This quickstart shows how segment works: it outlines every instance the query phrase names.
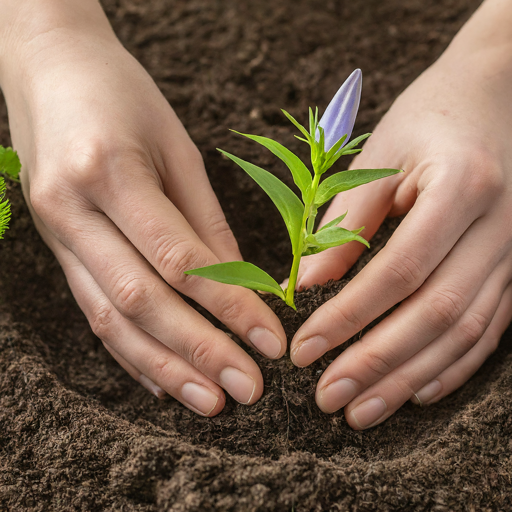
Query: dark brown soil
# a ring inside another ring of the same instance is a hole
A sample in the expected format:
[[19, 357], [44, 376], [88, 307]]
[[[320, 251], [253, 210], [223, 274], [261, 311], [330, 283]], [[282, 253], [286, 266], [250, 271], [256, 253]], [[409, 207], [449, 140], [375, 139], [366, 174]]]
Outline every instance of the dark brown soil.
[[[201, 419], [170, 398], [158, 402], [119, 368], [92, 333], [71, 295], [58, 265], [35, 231], [17, 186], [10, 186], [15, 218], [5, 243], [0, 245], [0, 510], [247, 511], [403, 510], [408, 511], [512, 511], [512, 435], [512, 368], [511, 331], [506, 333], [498, 351], [468, 384], [438, 404], [423, 410], [408, 404], [382, 425], [363, 433], [350, 430], [342, 414], [323, 415], [312, 399], [316, 382], [333, 354], [306, 369], [296, 369], [287, 358], [271, 363], [252, 353], [262, 369], [266, 387], [264, 397], [250, 409], [229, 400], [224, 412], [214, 419]], [[438, 57], [479, 1], [452, 0], [430, 3], [417, 0], [359, 0], [352, 2], [328, 0], [238, 0], [110, 0], [103, 2], [117, 34], [154, 77], [204, 155], [210, 176], [246, 259], [268, 270], [277, 280], [284, 278], [290, 262], [287, 234], [277, 213], [255, 184], [230, 162], [224, 161], [214, 149], [219, 146], [267, 168], [290, 184], [285, 168], [251, 142], [235, 138], [227, 128], [273, 136], [305, 156], [279, 109], [283, 107], [302, 120], [308, 105], [325, 106], [344, 78], [357, 66], [364, 71], [363, 99], [355, 134], [371, 130], [401, 90]], [[300, 293], [297, 311], [284, 319], [290, 335], [317, 306], [332, 297], [346, 281]], [[385, 242], [399, 221], [389, 221], [351, 275], [358, 271]], [[0, 143], [9, 143], [5, 105], [0, 101]]]

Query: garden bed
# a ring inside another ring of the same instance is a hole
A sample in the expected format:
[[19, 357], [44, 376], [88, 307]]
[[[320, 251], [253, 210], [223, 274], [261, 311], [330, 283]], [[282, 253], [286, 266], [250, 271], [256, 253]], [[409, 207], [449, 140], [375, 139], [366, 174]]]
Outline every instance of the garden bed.
[[[341, 412], [325, 416], [314, 404], [314, 389], [318, 378], [336, 353], [330, 353], [306, 369], [294, 368], [286, 354], [280, 361], [269, 361], [252, 352], [264, 375], [265, 395], [253, 407], [240, 406], [229, 397], [224, 412], [212, 419], [198, 417], [170, 397], [161, 402], [129, 378], [94, 337], [71, 295], [58, 264], [35, 231], [18, 186], [10, 186], [14, 220], [0, 251], [0, 510], [247, 511], [405, 510], [410, 511], [507, 510], [511, 509], [512, 351], [509, 329], [498, 350], [467, 385], [432, 407], [421, 409], [409, 403], [380, 426], [363, 432], [352, 431]], [[308, 105], [324, 107], [349, 73], [358, 66], [363, 70], [363, 97], [354, 135], [371, 131], [396, 96], [442, 52], [461, 25], [478, 5], [479, 1], [447, 0], [430, 4], [416, 0], [315, 1], [111, 0], [103, 2], [118, 36], [155, 79], [202, 152], [211, 179], [245, 258], [282, 280], [290, 264], [288, 238], [280, 216], [266, 196], [244, 172], [218, 154], [217, 146], [270, 170], [291, 185], [286, 168], [258, 146], [232, 134], [227, 128], [273, 137], [305, 157], [305, 149], [293, 137], [293, 129], [279, 110], [283, 107], [302, 121]], [[297, 314], [271, 297], [265, 298], [282, 317], [289, 337], [315, 308], [336, 294], [348, 280], [343, 280], [297, 294]], [[400, 220], [388, 220], [347, 278], [358, 272], [387, 241]], [[0, 99], [0, 143], [8, 143], [7, 110]]]

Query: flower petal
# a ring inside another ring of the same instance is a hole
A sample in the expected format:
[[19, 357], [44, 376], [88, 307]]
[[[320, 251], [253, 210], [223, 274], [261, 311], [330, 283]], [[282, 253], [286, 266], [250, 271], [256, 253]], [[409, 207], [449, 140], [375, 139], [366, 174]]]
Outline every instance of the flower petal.
[[[358, 111], [360, 101], [362, 85], [362, 73], [360, 69], [356, 69], [342, 85], [329, 104], [319, 123], [325, 132], [325, 152], [329, 151], [343, 135], [348, 134], [345, 143], [349, 141]], [[316, 133], [316, 139], [319, 140], [319, 133]]]

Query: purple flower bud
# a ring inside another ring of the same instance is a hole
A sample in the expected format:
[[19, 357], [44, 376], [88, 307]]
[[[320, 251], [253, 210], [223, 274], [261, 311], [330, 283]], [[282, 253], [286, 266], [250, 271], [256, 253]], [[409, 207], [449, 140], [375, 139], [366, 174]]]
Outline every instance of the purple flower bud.
[[[356, 69], [342, 85], [327, 107], [324, 114], [319, 122], [319, 126], [323, 127], [325, 134], [325, 152], [329, 151], [345, 134], [348, 134], [342, 147], [349, 141], [354, 125], [359, 106], [362, 86], [362, 73], [360, 69]], [[319, 140], [319, 132], [317, 135], [317, 140]]]

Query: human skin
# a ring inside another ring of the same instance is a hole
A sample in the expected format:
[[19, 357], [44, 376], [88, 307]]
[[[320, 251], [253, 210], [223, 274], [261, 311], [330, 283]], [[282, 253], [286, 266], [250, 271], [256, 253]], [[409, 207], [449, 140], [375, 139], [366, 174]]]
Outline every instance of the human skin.
[[[405, 173], [343, 193], [333, 200], [321, 224], [349, 210], [343, 226], [349, 230], [365, 224], [363, 235], [369, 240], [386, 216], [406, 215], [386, 246], [338, 295], [319, 308], [297, 332], [291, 344], [291, 357], [296, 366], [307, 366], [330, 349], [342, 344], [391, 307], [401, 302], [397, 309], [345, 351], [324, 372], [317, 385], [316, 402], [327, 414], [344, 407], [348, 423], [357, 430], [380, 424], [410, 399], [423, 405], [434, 403], [464, 384], [494, 350], [512, 318], [512, 33], [512, 2], [508, 0], [486, 0], [456, 37], [440, 59], [418, 78], [391, 106], [351, 168], [391, 167], [405, 169]], [[302, 259], [298, 288], [340, 278], [363, 251], [359, 244], [350, 244]]]
[[147, 73], [117, 40], [97, 0], [0, 0], [0, 83], [8, 108], [12, 142], [22, 161], [22, 189], [39, 232], [59, 260], [75, 298], [104, 346], [130, 375], [160, 398], [168, 393], [195, 412], [209, 417], [218, 414], [225, 405], [224, 389], [242, 404], [253, 404], [263, 393], [262, 373], [250, 356], [223, 332], [212, 325], [179, 297], [177, 290], [201, 304], [242, 339], [270, 358], [280, 358], [286, 350], [286, 337], [278, 318], [254, 292], [183, 274], [185, 270], [224, 261], [241, 260], [239, 250], [207, 178], [201, 156], [175, 114]]

